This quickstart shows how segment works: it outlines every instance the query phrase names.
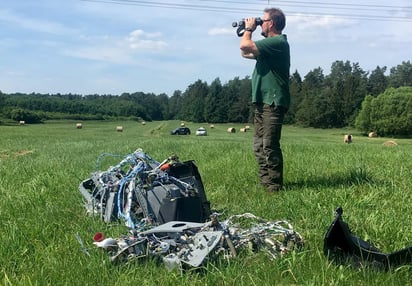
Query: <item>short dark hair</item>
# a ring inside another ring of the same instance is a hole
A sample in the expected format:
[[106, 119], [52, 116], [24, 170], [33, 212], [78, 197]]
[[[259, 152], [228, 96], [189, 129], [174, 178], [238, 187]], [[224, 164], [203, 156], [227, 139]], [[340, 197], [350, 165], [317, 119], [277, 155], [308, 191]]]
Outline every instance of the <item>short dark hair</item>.
[[285, 28], [286, 23], [286, 19], [285, 15], [282, 10], [281, 10], [277, 8], [267, 8], [263, 11], [266, 13], [268, 13], [270, 18], [273, 22], [275, 29], [280, 32]]

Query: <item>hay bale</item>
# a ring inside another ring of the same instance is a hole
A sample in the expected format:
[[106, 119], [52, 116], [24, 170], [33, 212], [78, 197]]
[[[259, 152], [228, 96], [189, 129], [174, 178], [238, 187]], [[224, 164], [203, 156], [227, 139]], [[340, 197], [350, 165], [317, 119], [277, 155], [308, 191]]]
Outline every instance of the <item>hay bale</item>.
[[345, 135], [344, 136], [344, 143], [348, 144], [352, 143], [352, 135], [348, 134], [347, 134]]
[[395, 141], [391, 140], [384, 142], [383, 145], [389, 147], [397, 146], [398, 145]]
[[375, 132], [370, 132], [368, 135], [369, 138], [373, 138], [377, 137], [377, 133]]
[[117, 126], [116, 129], [117, 132], [123, 132], [123, 126]]
[[19, 123], [19, 125], [25, 125], [25, 121], [24, 120], [20, 120]]
[[246, 132], [248, 130], [245, 128], [240, 128], [240, 132]]
[[236, 133], [236, 129], [233, 127], [229, 127], [227, 130], [227, 132], [232, 133]]
[[180, 126], [183, 127], [185, 126], [185, 123], [183, 122], [181, 122]]
[[212, 129], [215, 127], [212, 123], [210, 126], [211, 130]]
[[82, 129], [82, 123], [77, 123], [76, 126], [77, 129]]
[[246, 125], [245, 128], [245, 130], [250, 130], [250, 126], [248, 125]]
[[146, 125], [146, 122], [144, 121], [143, 120], [142, 125]]

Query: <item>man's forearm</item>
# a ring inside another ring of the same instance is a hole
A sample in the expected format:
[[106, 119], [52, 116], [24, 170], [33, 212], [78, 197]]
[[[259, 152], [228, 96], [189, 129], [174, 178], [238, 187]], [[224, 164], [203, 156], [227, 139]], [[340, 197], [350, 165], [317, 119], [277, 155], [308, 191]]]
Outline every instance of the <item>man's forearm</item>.
[[257, 56], [259, 52], [258, 51], [256, 45], [252, 39], [252, 32], [250, 31], [245, 31], [241, 39], [240, 44], [240, 48], [242, 57], [250, 59], [255, 59]]
[[241, 49], [243, 53], [247, 54], [251, 52], [250, 51], [253, 45], [252, 36], [252, 32], [250, 31], [244, 31], [244, 33], [241, 39], [240, 45], [240, 49]]

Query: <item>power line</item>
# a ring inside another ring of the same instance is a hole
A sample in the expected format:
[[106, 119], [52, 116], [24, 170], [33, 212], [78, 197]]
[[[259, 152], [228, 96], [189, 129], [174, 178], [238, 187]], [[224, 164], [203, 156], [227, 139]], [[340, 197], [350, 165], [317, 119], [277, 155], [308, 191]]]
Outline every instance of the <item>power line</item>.
[[394, 9], [412, 9], [412, 6], [395, 6], [391, 5], [365, 4], [356, 4], [340, 3], [336, 3], [316, 2], [312, 2], [292, 1], [282, 1], [280, 0], [276, 2], [279, 3], [284, 3], [301, 4], [322, 5], [331, 6], [342, 7], [346, 6], [351, 8], [356, 7], [365, 7], [369, 9], [372, 8], [378, 8], [387, 9], [385, 8]]
[[[175, 9], [184, 10], [217, 12], [238, 13], [250, 13], [261, 12], [261, 9], [233, 7], [225, 7], [213, 5], [204, 5], [173, 3], [168, 3], [157, 1], [122, 0], [121, 0], [82, 0], [80, 1], [111, 4], [126, 5], [150, 7]], [[289, 3], [284, 6], [290, 6], [294, 4], [293, 8], [301, 7], [301, 8], [323, 9], [354, 10], [353, 7], [357, 7], [356, 11], [363, 11], [367, 10], [368, 12], [375, 11], [383, 12], [388, 9], [398, 9], [405, 10], [412, 9], [412, 7], [395, 6], [385, 5], [357, 4], [332, 3], [316, 2], [309, 2], [293, 1], [277, 1], [277, 3]], [[310, 17], [316, 17], [321, 16], [333, 18], [335, 17], [339, 17], [362, 20], [387, 21], [408, 22], [412, 22], [411, 17], [403, 16], [391, 16], [367, 14], [339, 13], [331, 12], [332, 13], [313, 11], [315, 12], [310, 12], [306, 9], [306, 12], [294, 11], [289, 11], [288, 15], [300, 16], [303, 15]], [[252, 5], [256, 6], [256, 4], [237, 1], [209, 0], [198, 0], [195, 2], [204, 2], [224, 4], [233, 4]]]
[[235, 8], [236, 9], [226, 7], [212, 6], [199, 5], [187, 4], [183, 4], [173, 3], [175, 4], [160, 2], [148, 1], [126, 0], [82, 0], [80, 1], [89, 2], [106, 3], [124, 5], [126, 5], [152, 7], [168, 8], [177, 9], [194, 10], [201, 11], [224, 12], [247, 12], [252, 10], [257, 11], [262, 11], [257, 9]]
[[[307, 2], [299, 1], [287, 1], [277, 0], [276, 3], [302, 4], [306, 5], [304, 6], [302, 7], [308, 7], [307, 5], [309, 5], [313, 7], [313, 5], [325, 6], [330, 8], [330, 6], [343, 7], [347, 6], [346, 7], [345, 9], [353, 9], [353, 7], [362, 7], [369, 9], [373, 8], [388, 9], [386, 8], [393, 9], [412, 9], [412, 6], [399, 6], [389, 5], [367, 4], [358, 4], [338, 3], [316, 2], [311, 2], [305, 1]], [[212, 0], [192, 0], [192, 2], [210, 2], [230, 4], [235, 3], [233, 4], [238, 4], [251, 5], [256, 6], [256, 3], [237, 1]], [[267, 2], [265, 1], [260, 1], [263, 2]]]

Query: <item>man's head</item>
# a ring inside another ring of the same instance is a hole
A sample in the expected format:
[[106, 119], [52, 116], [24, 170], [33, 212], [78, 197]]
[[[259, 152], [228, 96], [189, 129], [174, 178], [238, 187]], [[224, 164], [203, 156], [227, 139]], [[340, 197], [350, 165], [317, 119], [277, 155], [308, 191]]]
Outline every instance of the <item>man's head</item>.
[[264, 10], [262, 29], [262, 33], [261, 31], [262, 36], [266, 37], [274, 35], [278, 35], [281, 34], [286, 24], [286, 18], [282, 10], [275, 8], [267, 8]]

